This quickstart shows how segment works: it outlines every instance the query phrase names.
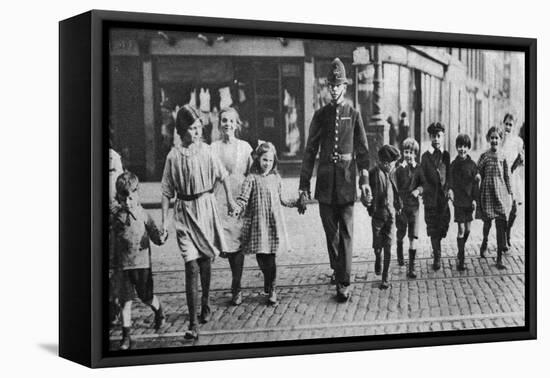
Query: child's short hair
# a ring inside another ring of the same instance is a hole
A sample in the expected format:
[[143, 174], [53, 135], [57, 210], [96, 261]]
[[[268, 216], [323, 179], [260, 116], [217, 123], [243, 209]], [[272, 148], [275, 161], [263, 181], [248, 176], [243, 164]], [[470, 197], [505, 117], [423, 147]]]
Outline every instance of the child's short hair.
[[511, 120], [509, 121], [514, 121], [515, 119], [513, 114], [511, 113], [507, 113], [504, 115], [503, 122], [504, 124], [508, 118], [509, 119]]
[[401, 151], [409, 150], [413, 151], [414, 154], [417, 155], [419, 151], [419, 145], [417, 141], [413, 138], [409, 138], [411, 137], [407, 138], [402, 142], [401, 149]]
[[273, 173], [277, 173], [278, 161], [277, 153], [275, 147], [272, 143], [268, 142], [263, 142], [262, 140], [252, 154], [253, 162], [250, 170], [252, 174], [253, 173], [259, 174], [263, 173], [260, 164], [260, 159], [262, 155], [266, 153], [271, 151], [274, 157], [273, 166], [269, 174]]
[[129, 193], [134, 191], [138, 188], [139, 181], [138, 177], [133, 173], [129, 171], [126, 171], [118, 176], [115, 184], [117, 196], [126, 197], [130, 194]]
[[192, 124], [201, 119], [199, 111], [196, 108], [189, 104], [187, 104], [180, 108], [177, 113], [176, 117], [175, 126], [178, 135], [182, 138]]
[[471, 141], [470, 137], [466, 134], [459, 134], [458, 136], [457, 134], [455, 145], [457, 149], [460, 146], [464, 146], [468, 148], [469, 149], [471, 149]]
[[494, 126], [492, 126], [488, 131], [486, 135], [486, 138], [488, 142], [490, 139], [491, 134], [495, 133], [496, 132], [501, 140], [503, 137], [503, 132], [501, 128]]

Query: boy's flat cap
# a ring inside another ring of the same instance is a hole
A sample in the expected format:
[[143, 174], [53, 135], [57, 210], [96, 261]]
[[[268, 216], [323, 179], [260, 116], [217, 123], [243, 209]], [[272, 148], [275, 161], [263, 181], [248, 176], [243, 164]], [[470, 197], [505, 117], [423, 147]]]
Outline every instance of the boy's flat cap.
[[429, 134], [434, 134], [441, 131], [441, 132], [445, 132], [445, 128], [443, 124], [439, 122], [434, 122], [429, 125], [427, 130]]
[[378, 151], [378, 156], [380, 161], [383, 162], [392, 162], [398, 160], [400, 157], [400, 153], [398, 149], [393, 146], [389, 145], [383, 145]]

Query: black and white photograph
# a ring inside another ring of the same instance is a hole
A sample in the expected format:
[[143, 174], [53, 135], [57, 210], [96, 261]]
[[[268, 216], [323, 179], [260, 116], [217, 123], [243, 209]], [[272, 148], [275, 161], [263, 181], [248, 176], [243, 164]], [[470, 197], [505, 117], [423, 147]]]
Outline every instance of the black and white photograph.
[[545, 113], [550, 85], [548, 66], [550, 35], [544, 4], [533, 0], [500, 2], [419, 0], [314, 2], [233, 0], [183, 1], [103, 0], [53, 3], [34, 1], [5, 2], [2, 26], [3, 182], [2, 295], [2, 377], [79, 377], [304, 378], [408, 377], [543, 377], [550, 343], [550, 330], [545, 321], [550, 310], [546, 227], [550, 225], [549, 162], [550, 121]]
[[382, 43], [376, 40], [295, 38], [274, 35], [217, 33], [208, 29], [115, 27], [108, 29], [108, 81], [109, 193], [109, 251], [103, 267], [109, 288], [102, 300], [110, 315], [104, 331], [111, 352], [171, 348], [188, 348], [312, 340], [512, 329], [526, 326], [526, 196], [530, 189], [526, 180], [526, 135], [531, 127], [526, 116], [526, 54], [522, 51], [448, 45]]

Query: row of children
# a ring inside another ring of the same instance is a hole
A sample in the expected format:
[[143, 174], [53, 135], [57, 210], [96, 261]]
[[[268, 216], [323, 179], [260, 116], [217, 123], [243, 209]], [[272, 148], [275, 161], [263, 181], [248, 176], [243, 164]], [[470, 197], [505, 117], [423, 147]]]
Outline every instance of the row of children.
[[[277, 171], [277, 156], [275, 147], [270, 142], [261, 142], [252, 154], [252, 161], [238, 195], [234, 200], [228, 178], [230, 174], [212, 148], [201, 141], [202, 127], [198, 111], [187, 105], [179, 109], [176, 120], [176, 129], [182, 144], [173, 148], [167, 156], [161, 187], [162, 193], [162, 224], [160, 229], [140, 205], [137, 176], [128, 171], [118, 175], [114, 184], [116, 189], [115, 200], [111, 207], [110, 224], [112, 246], [111, 251], [111, 297], [118, 300], [121, 307], [122, 329], [121, 350], [129, 349], [131, 345], [130, 331], [132, 301], [137, 298], [150, 307], [154, 314], [153, 326], [158, 330], [162, 327], [165, 318], [161, 303], [153, 293], [150, 241], [161, 246], [168, 238], [168, 215], [170, 200], [174, 198], [174, 218], [175, 236], [182, 256], [185, 262], [185, 288], [189, 317], [189, 328], [184, 337], [188, 339], [197, 339], [199, 335], [198, 323], [208, 323], [211, 315], [209, 300], [212, 261], [219, 254], [229, 258], [233, 276], [233, 304], [240, 305], [240, 279], [244, 254], [255, 254], [259, 266], [264, 276], [264, 289], [268, 304], [277, 305], [277, 297], [275, 289], [276, 273], [275, 255], [282, 249], [289, 249], [281, 206], [296, 207], [303, 215], [305, 208], [298, 200], [283, 200], [281, 178]], [[223, 232], [232, 227], [231, 223], [239, 225], [239, 252], [235, 252], [228, 245]], [[228, 216], [235, 217], [233, 221], [224, 219], [217, 205], [215, 189], [219, 185], [223, 188]], [[236, 111], [226, 111], [221, 124], [228, 126], [236, 115]], [[201, 284], [200, 314], [197, 313], [199, 279]]]
[[[182, 141], [181, 145], [173, 148], [167, 156], [162, 182], [162, 225], [159, 229], [139, 204], [138, 178], [129, 172], [118, 175], [115, 182], [116, 200], [111, 210], [112, 272], [112, 298], [118, 298], [121, 308], [123, 335], [120, 349], [130, 349], [131, 305], [137, 297], [154, 311], [154, 328], [159, 329], [164, 324], [164, 313], [159, 299], [154, 295], [149, 240], [161, 246], [168, 238], [168, 213], [170, 200], [174, 198], [174, 223], [177, 242], [185, 264], [186, 297], [189, 314], [189, 329], [184, 338], [197, 339], [199, 335], [198, 324], [209, 322], [211, 314], [209, 299], [212, 260], [221, 252], [232, 251], [224, 237], [224, 231], [233, 224], [239, 227], [239, 251], [228, 255], [232, 273], [233, 305], [241, 304], [240, 283], [244, 254], [255, 254], [264, 278], [264, 289], [268, 304], [277, 305], [276, 282], [276, 253], [288, 248], [281, 206], [296, 207], [302, 215], [306, 205], [300, 200], [284, 200], [282, 196], [281, 179], [277, 172], [277, 156], [275, 148], [270, 142], [260, 143], [252, 155], [253, 159], [235, 201], [229, 178], [235, 171], [235, 161], [229, 173], [211, 147], [201, 142], [201, 122], [199, 113], [189, 105], [177, 111], [176, 130]], [[481, 156], [478, 167], [467, 155], [472, 143], [466, 135], [457, 137], [458, 158], [451, 164], [449, 152], [442, 150], [444, 127], [437, 122], [428, 128], [432, 144], [417, 165], [418, 143], [410, 138], [403, 142], [403, 160], [394, 171], [394, 165], [400, 154], [393, 146], [383, 146], [379, 152], [380, 164], [370, 171], [369, 178], [373, 198], [361, 198], [372, 217], [373, 241], [376, 257], [375, 272], [382, 275], [381, 288], [387, 288], [393, 229], [396, 222], [398, 240], [397, 255], [399, 264], [404, 265], [403, 239], [409, 231], [409, 277], [414, 278], [415, 241], [418, 237], [419, 196], [423, 195], [427, 228], [434, 252], [434, 269], [440, 269], [441, 241], [446, 235], [450, 218], [448, 199], [454, 200], [455, 218], [458, 223], [459, 269], [464, 269], [464, 245], [468, 237], [476, 196], [475, 191], [481, 181], [481, 207], [484, 220], [496, 219], [498, 235], [502, 232], [502, 221], [508, 213], [504, 208], [505, 196], [511, 192], [506, 163], [498, 152], [503, 133], [495, 127], [487, 133], [492, 149]], [[214, 191], [217, 182], [222, 187], [228, 216], [241, 216], [233, 221], [222, 220]], [[236, 111], [224, 113], [221, 123], [226, 128], [235, 121]], [[500, 241], [497, 267], [503, 268]], [[202, 290], [199, 315], [198, 287], [199, 277]], [[381, 262], [382, 250], [384, 254], [383, 269]]]
[[[479, 157], [477, 165], [470, 157], [471, 141], [469, 135], [459, 134], [456, 139], [457, 156], [451, 163], [449, 152], [442, 149], [445, 129], [441, 123], [433, 123], [428, 128], [431, 146], [422, 156], [418, 165], [415, 159], [419, 151], [419, 144], [412, 137], [404, 140], [401, 147], [403, 158], [395, 169], [394, 164], [400, 159], [400, 152], [393, 146], [385, 145], [378, 152], [379, 164], [368, 173], [374, 199], [369, 202], [363, 196], [361, 199], [372, 218], [373, 245], [375, 256], [375, 275], [382, 275], [381, 289], [389, 288], [388, 273], [391, 256], [391, 247], [395, 224], [397, 228], [397, 261], [400, 266], [404, 266], [403, 240], [408, 233], [409, 241], [408, 278], [416, 278], [414, 263], [416, 255], [415, 243], [419, 234], [419, 197], [422, 196], [427, 234], [430, 238], [433, 252], [433, 270], [439, 270], [441, 266], [441, 240], [446, 237], [450, 221], [449, 200], [453, 204], [455, 221], [458, 227], [457, 238], [457, 271], [465, 270], [465, 249], [474, 215], [484, 221], [484, 231], [480, 254], [483, 259], [487, 248], [487, 240], [491, 223], [495, 219], [497, 234], [497, 251], [496, 268], [507, 269], [502, 260], [503, 253], [507, 251], [510, 240], [509, 236], [515, 215], [513, 208], [518, 206], [513, 196], [510, 175], [524, 161], [521, 152], [510, 168], [505, 155], [501, 150], [503, 132], [500, 128], [492, 127], [488, 130], [486, 137], [491, 147]], [[503, 121], [514, 119], [508, 113]]]

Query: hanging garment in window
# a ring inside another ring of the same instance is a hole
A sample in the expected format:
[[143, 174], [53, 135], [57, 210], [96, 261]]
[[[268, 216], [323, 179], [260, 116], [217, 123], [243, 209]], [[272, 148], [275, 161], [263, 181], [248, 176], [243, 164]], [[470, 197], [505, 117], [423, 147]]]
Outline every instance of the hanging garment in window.
[[239, 94], [239, 102], [242, 103], [246, 101], [246, 99], [245, 90], [243, 88], [239, 88], [238, 92]]
[[213, 142], [221, 139], [221, 134], [219, 128], [219, 113], [217, 107], [214, 106], [212, 111], [209, 116], [209, 120], [211, 125], [212, 125], [211, 138], [211, 143]]
[[194, 107], [196, 107], [197, 106], [196, 91], [194, 88], [190, 93], [190, 99], [188, 103], [190, 105]]
[[200, 106], [200, 110], [203, 112], [210, 112], [210, 93], [208, 88], [206, 89], [201, 88], [199, 96]]
[[296, 108], [292, 108], [292, 110], [286, 113], [285, 116], [286, 132], [285, 143], [288, 150], [286, 154], [288, 156], [295, 156], [299, 152], [300, 148], [300, 132], [298, 128], [297, 122], [297, 113]]
[[220, 109], [223, 109], [231, 106], [233, 103], [231, 95], [230, 88], [228, 87], [223, 87], [219, 89], [220, 99]]
[[285, 144], [287, 148], [286, 156], [295, 156], [299, 152], [300, 146], [300, 133], [297, 124], [297, 120], [296, 99], [285, 88], [283, 103], [286, 109], [285, 116]]

